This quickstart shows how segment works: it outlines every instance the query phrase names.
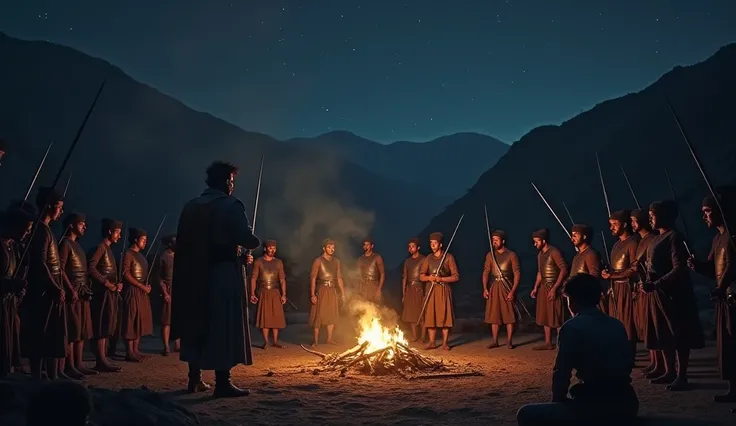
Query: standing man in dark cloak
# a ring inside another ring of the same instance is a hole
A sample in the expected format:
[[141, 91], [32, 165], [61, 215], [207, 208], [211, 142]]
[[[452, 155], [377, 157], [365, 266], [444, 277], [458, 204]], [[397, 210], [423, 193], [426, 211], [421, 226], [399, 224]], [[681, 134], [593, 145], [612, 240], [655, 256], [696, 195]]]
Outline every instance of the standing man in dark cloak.
[[96, 348], [95, 352], [96, 360], [95, 370], [102, 372], [119, 372], [121, 368], [110, 363], [107, 357], [107, 350], [108, 340], [114, 336], [118, 328], [118, 320], [121, 301], [122, 284], [119, 280], [117, 262], [111, 247], [120, 240], [122, 231], [123, 223], [114, 219], [102, 218], [101, 231], [102, 240], [89, 254], [88, 271], [93, 295], [91, 303], [92, 330]]
[[424, 298], [424, 284], [420, 279], [420, 268], [425, 258], [420, 252], [420, 240], [417, 238], [411, 238], [408, 243], [408, 248], [409, 256], [405, 259], [402, 270], [402, 300], [403, 306], [402, 317], [402, 321], [411, 327], [412, 339], [412, 343], [424, 338], [426, 328], [421, 327], [421, 337], [417, 336], [417, 329], [421, 322], [420, 315]]
[[601, 274], [602, 278], [611, 282], [611, 290], [609, 300], [609, 315], [620, 320], [626, 329], [632, 348], [632, 357], [636, 357], [636, 347], [638, 340], [634, 315], [632, 277], [634, 273], [633, 266], [636, 262], [636, 252], [638, 243], [631, 229], [631, 213], [627, 210], [620, 210], [612, 213], [609, 219], [609, 225], [612, 235], [619, 238], [612, 247], [610, 255], [611, 270], [603, 270]]
[[59, 219], [63, 211], [63, 196], [52, 188], [42, 186], [38, 191], [36, 201], [41, 217], [28, 249], [28, 291], [23, 301], [21, 315], [21, 343], [23, 356], [29, 359], [32, 377], [41, 379], [41, 367], [45, 358], [47, 377], [52, 380], [67, 376], [58, 370], [60, 360], [64, 359], [68, 348], [66, 323], [65, 294], [62, 282], [60, 261], [57, 242], [49, 224]]
[[545, 228], [534, 232], [532, 236], [535, 247], [538, 251], [537, 261], [538, 269], [534, 287], [531, 293], [531, 297], [536, 299], [536, 322], [544, 328], [545, 341], [542, 345], [536, 346], [532, 350], [555, 350], [555, 345], [552, 340], [552, 329], [556, 329], [558, 336], [560, 327], [564, 324], [564, 309], [562, 301], [561, 287], [567, 276], [569, 269], [560, 250], [549, 243], [549, 230]]
[[20, 268], [20, 259], [22, 251], [22, 243], [30, 234], [34, 221], [33, 217], [22, 209], [14, 208], [6, 212], [0, 225], [0, 295], [1, 300], [0, 309], [0, 378], [6, 376], [15, 366], [20, 365], [19, 329], [18, 312], [26, 287], [25, 275], [22, 270], [16, 275], [16, 271]]
[[[311, 305], [309, 323], [313, 330], [313, 338], [312, 347], [317, 347], [319, 340], [320, 328], [324, 326], [327, 328], [327, 344], [336, 344], [333, 337], [334, 327], [339, 319], [339, 300], [344, 298], [344, 284], [340, 259], [335, 256], [336, 244], [334, 240], [328, 238], [323, 241], [322, 248], [323, 254], [313, 260], [310, 272], [310, 297]], [[336, 293], [338, 287], [341, 294]]]
[[[161, 315], [161, 325], [162, 339], [164, 348], [162, 354], [164, 356], [170, 355], [171, 326], [171, 293], [173, 272], [176, 247], [176, 235], [168, 235], [161, 238], [161, 242], [165, 249], [159, 258], [158, 273], [159, 284], [164, 303], [163, 303]], [[180, 340], [175, 337], [174, 346], [174, 352], [180, 352]]]
[[270, 333], [273, 337], [272, 346], [276, 348], [283, 348], [278, 339], [279, 330], [287, 327], [283, 305], [287, 302], [286, 277], [282, 260], [275, 257], [277, 249], [277, 242], [271, 239], [264, 242], [264, 255], [254, 261], [250, 281], [250, 299], [251, 303], [257, 304], [256, 319], [256, 327], [262, 330], [264, 341], [263, 350], [268, 347]]
[[142, 251], [147, 246], [147, 231], [137, 228], [130, 228], [128, 232], [129, 248], [125, 253], [123, 259], [123, 311], [121, 329], [121, 336], [126, 342], [126, 361], [135, 362], [141, 362], [147, 358], [140, 351], [139, 345], [141, 337], [153, 334], [152, 310], [149, 295], [152, 289], [147, 279], [149, 268], [148, 262]]
[[491, 325], [492, 341], [488, 346], [489, 349], [499, 347], [498, 339], [500, 325], [506, 325], [507, 337], [507, 349], [514, 349], [513, 338], [514, 326], [517, 320], [514, 308], [514, 302], [521, 277], [521, 268], [519, 259], [517, 254], [506, 247], [506, 233], [500, 229], [492, 232], [492, 247], [493, 253], [489, 252], [485, 258], [482, 280], [483, 288], [483, 295], [486, 300], [485, 323]]
[[[733, 243], [736, 239], [734, 235], [729, 236], [725, 225], [728, 218], [724, 219], [714, 197], [708, 196], [702, 202], [703, 219], [709, 228], [716, 228], [717, 234], [713, 239], [710, 252], [706, 261], [691, 257], [688, 262], [690, 268], [716, 281], [716, 286], [711, 293], [711, 297], [715, 303], [715, 320], [718, 362], [721, 379], [729, 382], [729, 389], [726, 394], [713, 396], [715, 402], [736, 402], [736, 256]], [[726, 215], [730, 215], [730, 209], [736, 200], [725, 200], [717, 193], [719, 203], [725, 211]]]
[[86, 375], [95, 375], [97, 371], [89, 369], [83, 364], [83, 348], [86, 341], [92, 338], [92, 321], [90, 305], [92, 294], [88, 284], [88, 266], [86, 254], [77, 240], [86, 233], [86, 217], [80, 213], [71, 213], [64, 220], [64, 236], [61, 241], [59, 250], [62, 276], [66, 289], [67, 328], [69, 347], [66, 359], [64, 372], [68, 376], [75, 379], [81, 379]]
[[[594, 277], [600, 280], [602, 267], [600, 253], [592, 247], [593, 231], [591, 227], [585, 224], [577, 224], [572, 226], [571, 239], [573, 244], [578, 250], [571, 263], [569, 279], [580, 273], [585, 273]], [[605, 296], [602, 290], [601, 295], [601, 302], [598, 307], [603, 312], [607, 312], [607, 308], [605, 305]]]
[[[635, 262], [632, 266], [634, 273], [635, 288], [634, 293], [634, 313], [637, 330], [637, 334], [640, 340], [646, 342], [645, 338], [648, 306], [647, 299], [647, 293], [642, 290], [641, 286], [645, 280], [648, 248], [654, 239], [656, 233], [652, 230], [649, 220], [648, 210], [642, 209], [634, 209], [631, 214], [631, 220], [632, 230], [638, 234], [639, 238], [635, 258]], [[664, 370], [664, 357], [661, 351], [649, 350], [650, 363], [646, 366], [642, 372], [643, 377], [650, 379], [655, 378], [660, 376]]]
[[[688, 388], [688, 368], [691, 349], [702, 349], [705, 345], [703, 332], [697, 309], [697, 303], [687, 265], [687, 256], [682, 236], [675, 228], [675, 222], [678, 215], [678, 208], [673, 200], [651, 203], [649, 210], [650, 223], [659, 233], [649, 246], [647, 255], [648, 261], [646, 276], [643, 288], [648, 294], [647, 299], [648, 306], [646, 332], [646, 345], [649, 350], [662, 350], [665, 358], [665, 370], [661, 376], [650, 381], [655, 384], [668, 384], [667, 390], [684, 390]], [[675, 369], [675, 354], [677, 362], [677, 369]]]
[[450, 347], [448, 342], [450, 329], [454, 326], [454, 306], [452, 296], [451, 284], [459, 281], [459, 272], [453, 254], [447, 253], [444, 263], [440, 265], [443, 255], [443, 234], [439, 232], [432, 232], [429, 237], [429, 243], [432, 253], [425, 257], [420, 270], [420, 280], [426, 284], [426, 305], [423, 322], [428, 331], [429, 342], [425, 348], [429, 350], [436, 349], [436, 333], [439, 328], [442, 334], [442, 350], [450, 351]]
[[385, 268], [382, 256], [374, 251], [374, 240], [369, 237], [364, 239], [363, 244], [363, 249], [364, 253], [356, 262], [361, 278], [359, 291], [362, 297], [367, 301], [377, 304], [381, 304], [381, 296], [382, 290], [385, 280]]
[[[181, 350], [180, 359], [189, 363], [189, 375], [188, 392], [203, 392], [211, 387], [201, 380], [201, 369], [215, 370], [216, 380], [214, 397], [235, 397], [248, 395], [249, 391], [235, 387], [231, 382], [230, 370], [238, 364], [253, 365], [250, 334], [246, 326], [248, 319], [245, 300], [247, 284], [243, 275], [243, 264], [238, 257], [239, 247], [250, 250], [260, 247], [260, 240], [254, 235], [242, 202], [232, 195], [238, 170], [234, 165], [223, 162], [215, 162], [207, 170], [207, 189], [198, 197], [189, 201], [184, 207], [178, 222], [177, 245], [171, 294], [172, 320], [172, 333], [181, 339]], [[248, 263], [252, 262], [252, 256], [248, 256]]]

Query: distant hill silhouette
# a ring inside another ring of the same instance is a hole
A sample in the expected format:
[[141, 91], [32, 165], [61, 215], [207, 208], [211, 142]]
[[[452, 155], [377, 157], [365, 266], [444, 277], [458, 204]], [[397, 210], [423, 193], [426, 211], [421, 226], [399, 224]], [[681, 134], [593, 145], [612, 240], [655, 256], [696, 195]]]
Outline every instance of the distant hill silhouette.
[[[360, 252], [360, 239], [371, 234], [389, 265], [398, 263], [404, 255], [406, 241], [453, 197], [439, 198], [424, 186], [399, 181], [357, 165], [337, 153], [327, 154], [322, 149], [304, 144], [287, 144], [265, 135], [246, 131], [208, 114], [196, 111], [148, 86], [137, 82], [113, 65], [69, 48], [45, 42], [22, 41], [0, 33], [0, 57], [4, 59], [0, 72], [0, 132], [13, 146], [4, 159], [0, 174], [1, 183], [0, 202], [6, 205], [9, 200], [22, 197], [50, 140], [56, 140], [36, 187], [50, 184], [102, 80], [108, 82], [66, 170], [73, 173], [65, 210], [86, 212], [90, 227], [82, 242], [88, 246], [96, 243], [100, 217], [114, 216], [132, 226], [146, 228], [153, 235], [162, 215], [169, 214], [162, 233], [174, 232], [182, 205], [204, 189], [204, 170], [214, 160], [229, 160], [241, 167], [235, 194], [243, 199], [251, 216], [260, 156], [265, 154], [265, 168], [256, 232], [260, 236], [279, 240], [279, 256], [287, 257], [290, 270], [297, 275], [304, 274], [312, 257], [319, 255], [321, 240], [329, 236], [339, 241], [338, 254], [347, 262]], [[292, 298], [307, 284], [303, 281], [293, 281]], [[432, 211], [427, 204], [437, 206], [437, 211]]]
[[305, 144], [331, 151], [367, 169], [395, 180], [414, 184], [427, 185], [427, 175], [425, 171], [429, 165], [441, 162], [443, 177], [432, 183], [433, 189], [444, 199], [446, 195], [453, 200], [465, 194], [483, 172], [494, 165], [509, 149], [508, 145], [492, 137], [476, 133], [457, 133], [421, 143], [404, 141], [382, 144], [362, 138], [348, 131], [335, 131], [312, 138], [294, 138], [286, 142]]
[[[542, 126], [531, 131], [516, 142], [494, 167], [484, 173], [470, 191], [429, 222], [420, 235], [424, 242], [432, 231], [441, 231], [449, 236], [461, 214], [466, 214], [451, 251], [457, 256], [461, 279], [454, 296], [464, 306], [462, 313], [481, 308], [480, 278], [484, 257], [489, 248], [483, 215], [483, 204], [488, 206], [491, 226], [507, 231], [509, 247], [519, 253], [523, 266], [521, 293], [527, 298], [536, 273], [536, 253], [530, 236], [534, 230], [544, 227], [551, 229], [552, 242], [566, 252], [569, 263], [573, 254], [572, 245], [529, 183], [534, 181], [568, 227], [570, 223], [562, 203], [568, 206], [575, 221], [591, 224], [596, 232], [595, 246], [602, 251], [600, 231], [605, 231], [609, 250], [614, 242], [608, 230], [607, 215], [594, 155], [599, 154], [612, 210], [636, 208], [619, 166], [624, 166], [638, 198], [645, 208], [650, 202], [671, 197], [664, 171], [668, 169], [691, 235], [691, 245], [698, 255], [707, 256], [713, 234], [702, 222], [699, 211], [701, 200], [708, 192], [667, 105], [666, 96], [670, 99], [688, 135], [715, 185], [736, 184], [736, 101], [736, 43], [724, 47], [702, 63], [685, 67], [676, 67], [644, 90], [604, 102], [558, 126]], [[703, 307], [711, 303], [703, 296], [700, 301]]]

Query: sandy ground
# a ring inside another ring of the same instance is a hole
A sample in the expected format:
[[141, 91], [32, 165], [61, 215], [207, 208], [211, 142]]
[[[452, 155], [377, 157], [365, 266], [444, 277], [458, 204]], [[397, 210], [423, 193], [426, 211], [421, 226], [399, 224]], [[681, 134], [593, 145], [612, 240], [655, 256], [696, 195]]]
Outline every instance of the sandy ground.
[[[444, 378], [407, 381], [397, 377], [372, 377], [353, 375], [341, 378], [335, 376], [293, 372], [294, 368], [315, 363], [318, 358], [302, 350], [298, 344], [310, 342], [310, 332], [305, 325], [293, 325], [281, 337], [286, 348], [264, 350], [254, 346], [255, 366], [239, 366], [233, 370], [233, 382], [252, 391], [249, 397], [234, 399], [213, 399], [210, 393], [191, 395], [183, 393], [186, 383], [186, 364], [179, 361], [176, 353], [166, 358], [158, 355], [161, 345], [156, 337], [145, 338], [142, 347], [153, 356], [141, 365], [119, 361], [124, 372], [92, 376], [85, 382], [90, 385], [114, 389], [146, 386], [152, 390], [163, 392], [196, 413], [204, 424], [293, 424], [309, 422], [313, 424], [456, 424], [514, 425], [516, 410], [525, 403], [548, 400], [550, 396], [551, 368], [555, 355], [552, 351], [532, 351], [531, 347], [542, 338], [538, 334], [519, 335], [515, 340], [519, 346], [512, 351], [505, 348], [487, 349], [489, 335], [469, 333], [455, 335], [452, 341], [454, 346], [451, 352], [436, 350], [423, 353], [461, 363], [471, 363], [483, 371], [483, 377]], [[669, 392], [640, 378], [639, 371], [634, 371], [635, 387], [640, 397], [642, 424], [685, 425], [736, 424], [736, 414], [729, 413], [731, 407], [712, 403], [712, 394], [725, 391], [725, 383], [719, 380], [716, 372], [713, 347], [711, 343], [708, 348], [695, 353], [691, 368], [693, 389], [685, 392]], [[325, 352], [338, 352], [353, 346], [354, 338], [342, 336], [344, 343], [336, 346], [321, 345], [317, 349]], [[260, 333], [254, 330], [254, 345], [262, 344]], [[215, 380], [212, 372], [205, 372], [205, 380], [211, 383]]]

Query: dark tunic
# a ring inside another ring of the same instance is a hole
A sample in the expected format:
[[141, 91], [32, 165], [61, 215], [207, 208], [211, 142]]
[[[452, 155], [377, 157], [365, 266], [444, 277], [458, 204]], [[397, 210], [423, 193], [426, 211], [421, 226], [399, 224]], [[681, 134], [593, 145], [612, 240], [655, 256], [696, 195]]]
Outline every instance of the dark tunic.
[[336, 324], [339, 318], [339, 310], [338, 295], [337, 291], [338, 283], [342, 278], [342, 274], [340, 260], [334, 256], [329, 260], [322, 256], [314, 259], [310, 273], [310, 280], [316, 278], [316, 287], [315, 292], [317, 299], [317, 303], [311, 305], [309, 323], [312, 328], [319, 328], [323, 326], [332, 325]]
[[262, 257], [255, 260], [253, 264], [252, 279], [257, 283], [257, 290], [258, 304], [256, 314], [256, 327], [262, 329], [282, 329], [286, 327], [286, 323], [283, 305], [281, 301], [281, 283], [285, 281], [285, 273], [282, 260], [275, 258], [269, 261]]
[[1, 239], [0, 244], [0, 299], [0, 377], [8, 374], [13, 366], [19, 364], [20, 358], [19, 326], [18, 311], [25, 286], [22, 276], [13, 277], [17, 269], [20, 258], [20, 250], [15, 241], [10, 239]]
[[[582, 251], [576, 253], [571, 263], [569, 279], [580, 273], [585, 273], [591, 275], [600, 280], [602, 267], [600, 253], [589, 245], [588, 248]], [[607, 312], [607, 307], [605, 304], [605, 296], [602, 288], [601, 291], [601, 301], [598, 308], [603, 312]]]
[[66, 292], [67, 325], [68, 342], [74, 342], [88, 340], [93, 336], [90, 302], [91, 295], [89, 286], [86, 254], [77, 241], [65, 237], [61, 242], [59, 248], [61, 268], [78, 296], [78, 300], [73, 303], [71, 293]]
[[647, 275], [656, 288], [647, 294], [647, 314], [645, 336], [645, 343], [649, 350], [698, 349], [705, 347], [704, 337], [698, 313], [697, 302], [686, 264], [687, 255], [684, 246], [682, 237], [673, 229], [655, 237], [647, 251]]
[[119, 293], [104, 287], [105, 280], [114, 283], [118, 282], [117, 262], [110, 246], [102, 242], [90, 253], [88, 268], [93, 296], [91, 303], [92, 329], [94, 339], [109, 338], [114, 336], [117, 329], [121, 298]]
[[[165, 288], [166, 294], [171, 295], [171, 288], [173, 273], [175, 253], [170, 249], [166, 249], [161, 255], [159, 259], [158, 276], [162, 290], [162, 292]], [[162, 326], [170, 326], [171, 322], [171, 303], [164, 300], [160, 320]]]
[[486, 302], [486, 306], [484, 322], [488, 324], [514, 324], [517, 320], [514, 308], [513, 303], [506, 299], [515, 282], [520, 279], [521, 269], [517, 253], [505, 248], [503, 252], [487, 253], [484, 264], [484, 277], [487, 277], [489, 297]]
[[411, 324], [417, 324], [420, 320], [419, 316], [424, 300], [424, 292], [425, 284], [420, 281], [420, 268], [424, 260], [425, 256], [418, 254], [417, 258], [409, 257], [404, 261], [402, 272], [402, 280], [405, 284], [402, 315], [402, 321]]
[[142, 284], [147, 284], [148, 266], [148, 262], [143, 254], [130, 249], [124, 254], [123, 265], [123, 280], [124, 284], [123, 293], [123, 311], [121, 329], [121, 337], [126, 340], [135, 340], [145, 336], [153, 334], [152, 314], [150, 300], [149, 296], [141, 289], [132, 284], [132, 279]]
[[565, 313], [559, 287], [555, 299], [551, 301], [548, 298], [548, 294], [551, 289], [567, 276], [569, 269], [560, 250], [553, 246], [549, 246], [547, 251], [539, 251], [537, 260], [538, 266], [538, 270], [541, 280], [541, 285], [536, 296], [536, 322], [538, 325], [556, 328], [561, 327], [564, 322]]
[[634, 312], [637, 333], [639, 340], [644, 341], [646, 318], [646, 312], [648, 308], [647, 298], [648, 293], [643, 291], [637, 286], [643, 282], [646, 270], [647, 252], [649, 246], [653, 240], [655, 235], [653, 233], [649, 233], [641, 237], [638, 243], [635, 257], [636, 261], [632, 266], [634, 273], [633, 279], [637, 288], [635, 289]]
[[[451, 286], [457, 283], [433, 283], [427, 282], [425, 291], [429, 292], [427, 304], [424, 312], [423, 323], [424, 327], [431, 328], [450, 328], [454, 326], [454, 307]], [[420, 274], [429, 275], [436, 275], [440, 277], [454, 276], [459, 279], [459, 272], [453, 255], [448, 252], [443, 264], [440, 266], [442, 256], [437, 257], [434, 253], [425, 257], [420, 270]]]
[[380, 279], [385, 275], [383, 257], [379, 254], [374, 252], [369, 256], [360, 256], [356, 263], [360, 273], [361, 278], [359, 292], [364, 299], [375, 303], [380, 303], [381, 299], [381, 295], [376, 294], [380, 283]]
[[611, 250], [611, 260], [610, 271], [611, 275], [626, 276], [630, 278], [625, 278], [611, 279], [611, 286], [613, 294], [609, 301], [609, 314], [613, 317], [621, 321], [626, 330], [629, 340], [634, 341], [638, 341], [636, 325], [634, 318], [633, 288], [631, 279], [632, 269], [636, 261], [636, 252], [638, 243], [635, 237], [631, 236], [625, 240], [619, 240], [615, 242]]
[[[728, 299], [715, 301], [715, 320], [718, 364], [722, 380], [736, 380], [736, 306], [732, 298], [729, 304]], [[698, 266], [697, 270], [716, 280], [716, 287], [725, 290], [728, 298], [736, 297], [736, 254], [725, 232], [713, 237], [711, 250], [708, 257], [708, 261]]]
[[30, 359], [47, 358], [64, 358], [67, 351], [67, 325], [65, 304], [60, 302], [60, 295], [63, 291], [60, 262], [58, 248], [55, 238], [49, 226], [40, 221], [27, 254], [29, 261], [28, 290], [21, 307], [21, 347], [23, 356]]

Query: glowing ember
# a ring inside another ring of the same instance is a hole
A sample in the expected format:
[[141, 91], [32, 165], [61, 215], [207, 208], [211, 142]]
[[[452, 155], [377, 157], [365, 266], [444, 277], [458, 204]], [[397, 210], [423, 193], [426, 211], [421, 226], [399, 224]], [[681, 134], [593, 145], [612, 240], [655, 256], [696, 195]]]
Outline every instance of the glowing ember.
[[358, 340], [358, 344], [362, 345], [367, 341], [367, 346], [366, 353], [374, 352], [385, 348], [389, 348], [385, 358], [392, 359], [395, 355], [394, 350], [399, 343], [408, 346], [408, 342], [404, 337], [403, 333], [398, 326], [391, 330], [382, 326], [378, 318], [374, 317], [370, 320], [361, 320], [361, 331]]

